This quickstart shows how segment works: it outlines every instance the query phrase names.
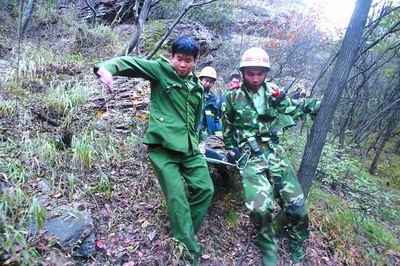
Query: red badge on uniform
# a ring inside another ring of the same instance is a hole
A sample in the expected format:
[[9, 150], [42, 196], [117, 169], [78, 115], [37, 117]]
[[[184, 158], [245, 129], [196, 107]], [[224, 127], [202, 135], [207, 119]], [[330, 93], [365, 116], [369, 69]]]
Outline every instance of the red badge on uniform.
[[273, 95], [276, 99], [280, 94], [280, 91], [277, 89], [273, 87], [272, 89], [273, 91]]

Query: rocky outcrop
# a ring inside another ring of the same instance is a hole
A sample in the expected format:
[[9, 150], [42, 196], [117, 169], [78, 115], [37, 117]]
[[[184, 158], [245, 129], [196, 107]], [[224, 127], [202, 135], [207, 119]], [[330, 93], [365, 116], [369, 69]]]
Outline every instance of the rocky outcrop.
[[[199, 43], [200, 49], [200, 57], [198, 63], [199, 67], [212, 64], [215, 60], [216, 53], [218, 49], [222, 44], [222, 39], [220, 35], [210, 30], [202, 24], [189, 20], [183, 20], [175, 27], [165, 42], [163, 47], [170, 47], [171, 44], [176, 37], [183, 35], [191, 37]], [[159, 38], [153, 38], [155, 33], [161, 37], [161, 36], [173, 22], [173, 20], [158, 20], [157, 23], [145, 23], [143, 31], [140, 41], [141, 49], [141, 54], [144, 55], [152, 50]], [[133, 30], [133, 25], [124, 24], [116, 27], [114, 30], [118, 32], [121, 38], [128, 39]], [[154, 25], [160, 23], [164, 25], [161, 29], [159, 28], [155, 29]], [[152, 41], [152, 43], [148, 43]]]
[[[111, 22], [115, 17], [118, 11], [123, 4], [125, 0], [88, 0], [88, 1], [96, 11], [96, 18], [97, 18]], [[78, 12], [78, 18], [83, 20], [90, 21], [93, 16], [90, 8], [87, 4], [85, 0], [76, 0], [76, 5]], [[127, 18], [131, 18], [133, 15], [132, 9], [131, 7], [124, 17]]]
[[188, 20], [185, 20], [176, 26], [173, 31], [167, 43], [172, 41], [178, 36], [182, 35], [189, 36], [195, 39], [199, 43], [200, 49], [200, 56], [198, 64], [199, 66], [203, 66], [212, 64], [214, 60], [215, 55], [218, 49], [222, 44], [222, 39], [220, 35], [210, 30], [206, 27], [199, 23]]
[[[96, 251], [95, 246], [95, 236], [93, 231], [94, 227], [90, 212], [90, 210], [87, 210], [83, 204], [79, 204], [75, 207], [67, 206], [60, 207], [51, 214], [52, 217], [48, 219], [44, 222], [44, 231], [45, 237], [57, 244], [62, 251], [73, 256], [84, 257], [94, 253]], [[30, 230], [30, 234], [33, 235], [37, 234], [37, 228], [36, 224], [32, 224]]]

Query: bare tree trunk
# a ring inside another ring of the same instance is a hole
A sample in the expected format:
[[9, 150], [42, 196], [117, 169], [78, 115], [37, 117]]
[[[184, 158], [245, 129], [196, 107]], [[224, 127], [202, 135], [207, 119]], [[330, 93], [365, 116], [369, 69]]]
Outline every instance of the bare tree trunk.
[[357, 129], [356, 135], [353, 139], [354, 143], [358, 144], [362, 142], [368, 135], [369, 133], [373, 131], [376, 127], [388, 114], [391, 111], [398, 108], [398, 104], [400, 103], [400, 99], [396, 99], [394, 102], [390, 103], [382, 109], [374, 116], [364, 124], [361, 127], [361, 129]]
[[25, 7], [24, 6], [23, 13], [21, 29], [21, 36], [23, 37], [26, 31], [26, 28], [31, 17], [35, 6], [36, 4], [36, 0], [29, 0], [29, 1]]
[[379, 160], [381, 154], [384, 149], [385, 145], [390, 138], [397, 125], [399, 117], [399, 112], [393, 111], [388, 121], [388, 125], [384, 136], [381, 143], [378, 148], [376, 152], [373, 160], [370, 167], [369, 172], [370, 174], [375, 175], [376, 173], [377, 168], [377, 164]]
[[379, 141], [380, 141], [384, 131], [382, 130], [380, 130], [377, 136], [372, 144], [370, 145], [369, 146], [366, 151], [366, 155], [368, 155], [371, 151], [372, 150], [374, 149], [375, 150]]
[[372, 0], [357, 0], [354, 12], [345, 35], [343, 43], [339, 51], [338, 58], [329, 81], [325, 95], [322, 101], [320, 110], [316, 117], [314, 125], [312, 126], [311, 133], [307, 141], [303, 157], [298, 174], [299, 179], [306, 198], [310, 190], [311, 186], [319, 161], [329, 128], [330, 128], [334, 113], [338, 105], [344, 88], [355, 59], [356, 54], [362, 39], [363, 29], [366, 23], [368, 14]]
[[341, 124], [340, 123], [339, 140], [339, 148], [342, 150], [344, 148], [345, 140], [345, 133], [347, 128], [350, 123], [356, 109], [356, 105], [360, 102], [356, 100], [359, 98], [359, 93], [364, 84], [365, 80], [364, 78], [364, 81], [359, 85], [358, 85], [354, 94], [354, 98], [349, 110], [346, 115]]
[[95, 8], [94, 8], [90, 2], [90, 0], [85, 0], [85, 1], [87, 5], [90, 9], [92, 13], [92, 26], [93, 28], [96, 22], [97, 13]]
[[396, 145], [396, 149], [395, 147], [394, 153], [399, 154], [400, 154], [400, 141], [399, 139]]
[[16, 71], [16, 82], [18, 88], [20, 84], [20, 60], [21, 44], [23, 36], [22, 32], [23, 18], [24, 3], [26, 3], [22, 0], [19, 3], [19, 15], [18, 34], [17, 47], [16, 51], [17, 55], [17, 62], [16, 66], [17, 70]]
[[[357, 175], [361, 175], [360, 174], [363, 169], [365, 169], [365, 165], [367, 157], [367, 153], [366, 149], [367, 143], [365, 142], [366, 143], [362, 146], [361, 147], [361, 152], [359, 168], [357, 174]], [[353, 145], [351, 151], [352, 151], [352, 155], [350, 156], [355, 156], [355, 145]], [[348, 173], [350, 173], [350, 169], [348, 169], [347, 172], [345, 179], [348, 179]]]
[[[361, 137], [363, 126], [366, 122], [368, 120], [367, 116], [364, 116], [360, 122], [355, 126], [355, 132], [353, 137], [350, 142], [353, 143], [359, 144], [359, 142], [356, 142], [354, 141], [360, 137]], [[368, 114], [368, 112], [369, 106], [368, 108], [369, 102], [367, 101], [365, 101], [361, 103], [361, 109], [363, 114]], [[368, 89], [366, 90], [364, 90], [364, 96], [368, 97], [370, 93]]]
[[174, 22], [168, 29], [164, 34], [160, 40], [156, 45], [156, 46], [150, 54], [145, 58], [150, 59], [151, 59], [160, 48], [168, 37], [174, 28], [180, 21], [190, 9], [194, 7], [198, 7], [203, 5], [211, 3], [217, 1], [215, 0], [211, 0], [200, 3], [194, 3], [197, 1], [193, 0], [191, 4], [187, 5]]
[[130, 39], [123, 49], [116, 54], [116, 56], [126, 55], [132, 52], [132, 51], [137, 45], [140, 38], [140, 36], [142, 28], [144, 22], [147, 18], [148, 14], [152, 1], [153, 0], [145, 0], [139, 14], [139, 8], [140, 0], [136, 0], [135, 7], [135, 23], [133, 33]]
[[122, 19], [123, 18], [122, 14], [124, 11], [130, 0], [125, 0], [118, 11], [116, 15], [111, 24], [111, 28], [112, 27], [117, 23], [119, 23]]

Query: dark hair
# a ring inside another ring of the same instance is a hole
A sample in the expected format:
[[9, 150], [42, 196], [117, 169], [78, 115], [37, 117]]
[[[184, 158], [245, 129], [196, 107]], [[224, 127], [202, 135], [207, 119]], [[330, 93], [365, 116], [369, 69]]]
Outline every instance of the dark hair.
[[231, 75], [229, 80], [232, 81], [234, 79], [238, 79], [240, 81], [241, 78], [239, 74], [233, 74]]
[[181, 53], [191, 55], [196, 59], [198, 55], [199, 51], [199, 47], [197, 43], [197, 42], [190, 38], [185, 36], [180, 36], [176, 38], [172, 44], [171, 50], [172, 54], [173, 55], [177, 53]]

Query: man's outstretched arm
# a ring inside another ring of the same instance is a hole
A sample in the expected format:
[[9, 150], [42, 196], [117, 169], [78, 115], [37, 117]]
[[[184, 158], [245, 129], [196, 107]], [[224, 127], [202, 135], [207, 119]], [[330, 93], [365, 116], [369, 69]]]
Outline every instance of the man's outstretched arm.
[[110, 76], [121, 76], [143, 78], [149, 80], [154, 81], [158, 80], [160, 73], [160, 65], [158, 61], [148, 60], [136, 57], [128, 56], [124, 56], [111, 59], [96, 65], [93, 70], [96, 75], [100, 78], [102, 82], [106, 84], [109, 89], [111, 84], [112, 87], [112, 82], [110, 83]]
[[106, 69], [103, 67], [99, 67], [99, 68], [96, 73], [99, 78], [101, 82], [105, 84], [110, 92], [111, 92], [113, 85], [113, 77], [111, 73]]

